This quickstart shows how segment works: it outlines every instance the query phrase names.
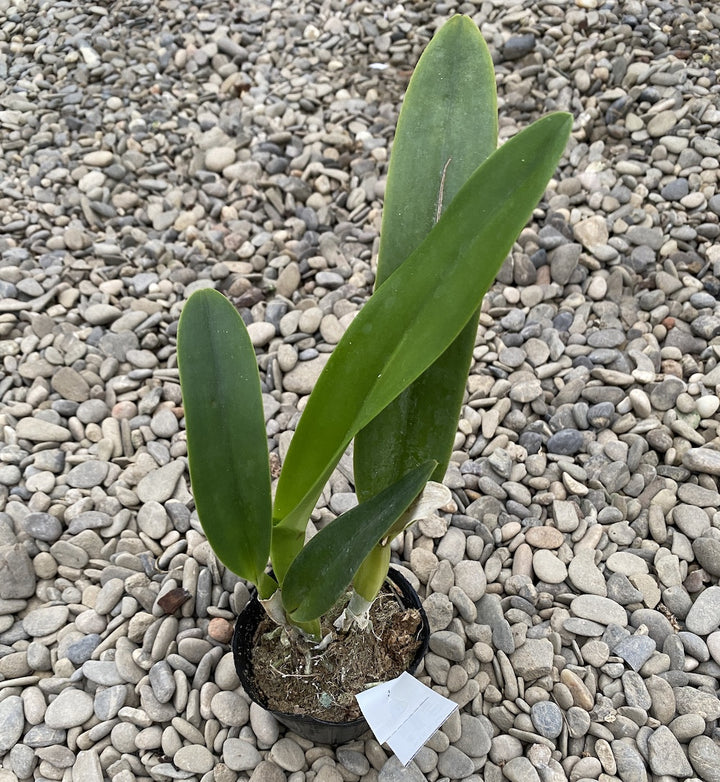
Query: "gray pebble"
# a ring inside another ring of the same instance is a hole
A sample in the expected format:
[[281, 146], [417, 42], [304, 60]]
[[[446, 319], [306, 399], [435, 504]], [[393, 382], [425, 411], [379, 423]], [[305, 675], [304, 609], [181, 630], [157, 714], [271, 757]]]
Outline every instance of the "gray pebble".
[[486, 577], [482, 565], [478, 562], [470, 560], [461, 560], [454, 566], [455, 583], [458, 588], [462, 589], [469, 599], [474, 602], [478, 601], [484, 595], [486, 587]]
[[477, 619], [478, 623], [490, 625], [492, 632], [492, 641], [495, 648], [508, 654], [512, 653], [515, 649], [515, 644], [510, 626], [503, 614], [499, 596], [492, 594], [485, 594], [477, 604], [478, 614]]
[[160, 660], [151, 667], [149, 673], [149, 678], [152, 689], [155, 696], [160, 703], [168, 703], [175, 693], [176, 689], [176, 683], [171, 668], [165, 660]]
[[538, 579], [543, 582], [550, 584], [560, 584], [566, 580], [568, 573], [566, 565], [552, 552], [546, 549], [541, 549], [533, 552], [532, 564], [533, 569]]
[[466, 544], [466, 537], [462, 531], [455, 527], [450, 527], [437, 546], [437, 557], [441, 560], [447, 560], [453, 565], [458, 565], [464, 557]]
[[124, 680], [120, 674], [114, 660], [89, 660], [82, 665], [82, 672], [87, 679], [97, 684], [105, 686], [111, 686], [123, 684]]
[[673, 688], [678, 713], [683, 714], [690, 714], [694, 713], [699, 714], [707, 720], [712, 720], [720, 718], [720, 700], [715, 696], [688, 686], [681, 686]]
[[491, 737], [483, 721], [477, 717], [463, 712], [460, 716], [461, 733], [459, 738], [454, 742], [454, 746], [472, 758], [477, 758], [486, 756], [490, 750], [491, 744]]
[[66, 656], [74, 665], [79, 666], [91, 658], [93, 652], [101, 642], [101, 638], [99, 634], [92, 633], [85, 636], [69, 645], [66, 652]]
[[551, 274], [553, 281], [561, 285], [567, 284], [576, 268], [582, 251], [582, 245], [575, 243], [567, 243], [559, 246], [549, 254]]
[[688, 746], [688, 756], [694, 770], [704, 782], [720, 782], [720, 748], [717, 743], [707, 736], [697, 736], [691, 740]]
[[83, 402], [77, 407], [76, 415], [81, 422], [85, 424], [92, 423], [96, 423], [100, 424], [108, 416], [110, 412], [106, 403], [100, 399], [89, 399]]
[[455, 746], [451, 746], [446, 750], [439, 754], [437, 768], [441, 775], [454, 779], [463, 779], [473, 773], [475, 767], [473, 761], [463, 752]]
[[19, 438], [41, 443], [47, 442], [62, 443], [70, 440], [72, 436], [70, 431], [66, 427], [38, 418], [23, 418], [18, 423], [16, 429], [16, 433]]
[[570, 605], [571, 612], [578, 617], [583, 618], [606, 625], [611, 624], [616, 624], [624, 627], [627, 623], [627, 613], [622, 607], [608, 598], [603, 597], [596, 595], [581, 595], [573, 599]]
[[660, 725], [648, 739], [649, 764], [653, 773], [659, 775], [666, 774], [675, 777], [686, 777], [692, 774], [692, 768], [678, 740], [667, 727]]
[[92, 304], [85, 309], [84, 316], [85, 320], [92, 325], [105, 325], [119, 318], [122, 313], [121, 310], [114, 306], [105, 304]]
[[125, 587], [123, 580], [119, 578], [112, 578], [107, 580], [101, 589], [96, 598], [94, 609], [96, 613], [102, 616], [110, 613], [115, 607], [123, 595]]
[[62, 524], [57, 518], [47, 513], [37, 512], [28, 514], [23, 521], [23, 525], [28, 534], [35, 539], [52, 543], [58, 539], [62, 533]]
[[99, 720], [111, 720], [115, 718], [122, 707], [126, 704], [128, 693], [125, 685], [115, 685], [99, 690], [96, 694], [94, 700], [94, 711]]
[[70, 470], [66, 477], [67, 482], [69, 486], [76, 488], [88, 489], [100, 485], [105, 479], [108, 473], [108, 463], [97, 460], [89, 460], [78, 465]]
[[22, 699], [15, 695], [11, 695], [0, 702], [0, 751], [7, 752], [16, 745], [22, 735], [25, 723], [25, 717]]
[[423, 607], [427, 614], [431, 632], [446, 629], [452, 620], [453, 616], [453, 605], [447, 596], [441, 593], [435, 592], [423, 601]]
[[112, 522], [112, 518], [109, 514], [99, 511], [86, 511], [73, 518], [68, 526], [68, 532], [72, 535], [77, 535], [85, 530], [100, 529], [111, 526]]
[[533, 725], [540, 735], [550, 739], [557, 738], [562, 731], [563, 725], [563, 714], [559, 707], [553, 701], [541, 701], [532, 705], [530, 713]]
[[79, 726], [86, 722], [93, 714], [93, 697], [84, 691], [72, 688], [68, 688], [59, 693], [49, 704], [45, 716], [45, 724], [52, 729], [66, 729]]
[[378, 774], [378, 782], [426, 782], [426, 777], [414, 762], [409, 763], [407, 766], [403, 766], [395, 755], [392, 755], [383, 765]]
[[698, 562], [705, 571], [713, 576], [720, 576], [720, 540], [713, 538], [701, 536], [694, 540], [692, 544], [692, 550]]
[[656, 650], [657, 646], [655, 641], [650, 637], [646, 635], [632, 635], [622, 640], [613, 647], [613, 654], [620, 657], [635, 671], [639, 671]]
[[176, 713], [175, 707], [170, 703], [163, 704], [157, 700], [151, 687], [146, 685], [139, 685], [140, 704], [142, 709], [153, 722], [166, 722], [172, 719]]
[[139, 482], [136, 489], [138, 497], [141, 502], [153, 502], [164, 503], [172, 497], [179, 479], [185, 470], [185, 465], [182, 460], [178, 460], [152, 471]]
[[150, 423], [150, 427], [152, 431], [157, 437], [169, 439], [179, 431], [179, 423], [177, 418], [172, 411], [166, 408], [162, 408], [153, 415]]
[[674, 631], [668, 619], [658, 611], [650, 609], [636, 609], [631, 616], [631, 622], [632, 626], [637, 628], [641, 625], [647, 625], [649, 636], [654, 640], [658, 647], [662, 647], [666, 637]]
[[645, 711], [649, 710], [652, 704], [652, 700], [642, 677], [634, 671], [625, 671], [622, 676], [622, 681], [626, 704], [631, 707], [635, 707]]
[[55, 605], [35, 609], [29, 612], [22, 621], [23, 628], [28, 635], [39, 637], [49, 635], [65, 625], [68, 617], [69, 611], [68, 607], [63, 605]]
[[577, 706], [570, 706], [566, 713], [566, 719], [570, 736], [575, 738], [583, 736], [588, 732], [591, 724], [591, 719], [589, 713], [584, 709]]
[[564, 429], [555, 433], [548, 439], [547, 446], [548, 452], [563, 455], [570, 456], [575, 454], [582, 450], [584, 441], [584, 437], [581, 431], [573, 429]]
[[285, 770], [291, 772], [301, 771], [305, 764], [305, 757], [302, 749], [292, 738], [286, 737], [276, 742], [271, 749], [268, 758]]
[[33, 771], [37, 763], [36, 751], [24, 744], [16, 744], [10, 751], [9, 755], [10, 767], [18, 779], [32, 778]]
[[222, 724], [234, 727], [241, 727], [247, 723], [250, 715], [249, 707], [247, 702], [242, 696], [235, 692], [219, 692], [212, 699], [210, 706], [211, 711]]
[[44, 747], [61, 744], [65, 743], [66, 733], [66, 729], [52, 728], [45, 723], [41, 723], [33, 726], [23, 735], [23, 743], [31, 748]]
[[665, 185], [664, 185], [661, 191], [661, 194], [664, 199], [670, 201], [678, 201], [689, 193], [689, 189], [688, 180], [683, 177], [672, 180]]
[[699, 447], [701, 448], [692, 448], [687, 451], [683, 457], [683, 465], [691, 471], [713, 475], [720, 475], [720, 451], [716, 451], [709, 448]]
[[687, 629], [691, 632], [703, 636], [710, 634], [720, 627], [720, 587], [712, 585], [699, 594], [688, 613], [685, 621]]
[[[282, 769], [270, 761], [261, 761], [255, 768], [250, 777], [250, 782], [285, 782], [286, 776]], [[225, 776], [220, 769], [220, 765], [215, 767], [214, 778], [220, 782], [224, 782]], [[235, 778], [234, 772], [226, 766], [228, 782], [232, 782]]]
[[453, 632], [442, 630], [434, 633], [430, 636], [429, 645], [431, 650], [442, 657], [455, 662], [462, 662], [465, 655], [465, 646], [462, 638]]
[[[642, 592], [634, 587], [625, 573], [619, 572], [615, 572], [606, 580], [607, 594], [607, 598], [623, 606], [644, 601]], [[628, 570], [634, 570], [634, 561], [640, 558], [630, 555], [633, 559], [628, 562], [620, 562], [616, 559], [612, 564], [608, 562], [607, 567], [610, 569], [618, 567], [627, 567]], [[645, 566], [644, 561], [640, 560], [643, 566]], [[617, 552], [613, 557], [621, 552]]]
[[181, 770], [189, 772], [193, 774], [205, 774], [211, 771], [215, 764], [216, 760], [210, 751], [204, 746], [193, 744], [182, 746], [173, 757], [173, 764]]
[[98, 752], [94, 749], [82, 750], [78, 752], [73, 765], [73, 774], [89, 782], [103, 782], [104, 776]]
[[508, 60], [514, 60], [519, 59], [530, 53], [535, 47], [536, 43], [535, 36], [530, 34], [511, 36], [504, 44], [502, 50], [503, 59]]
[[517, 648], [510, 657], [515, 673], [527, 682], [549, 675], [552, 671], [553, 661], [553, 649], [552, 644], [547, 638], [534, 639], [528, 638], [523, 645]]
[[349, 748], [339, 747], [336, 751], [337, 760], [342, 766], [350, 772], [359, 776], [367, 774], [370, 768], [369, 762], [365, 755], [358, 751]]
[[692, 540], [700, 536], [710, 527], [711, 521], [707, 514], [702, 508], [683, 503], [676, 506], [673, 510], [672, 516], [674, 522], [679, 529]]
[[699, 714], [689, 714], [676, 717], [668, 726], [671, 731], [678, 741], [686, 743], [695, 737], [703, 734], [706, 726], [705, 720]]
[[21, 599], [30, 597], [35, 593], [36, 577], [32, 562], [24, 546], [17, 544], [0, 545], [0, 599], [7, 600]]
[[315, 385], [318, 377], [328, 359], [329, 354], [322, 354], [309, 360], [302, 360], [290, 371], [283, 377], [283, 386], [285, 390], [302, 395], [308, 395]]
[[492, 740], [489, 756], [492, 761], [497, 764], [504, 764], [513, 758], [522, 756], [523, 752], [522, 743], [516, 738], [510, 735], [501, 735], [495, 736]]
[[625, 782], [648, 782], [648, 778], [645, 763], [642, 757], [632, 744], [621, 740], [612, 740], [611, 745], [612, 751], [616, 761], [618, 776]]

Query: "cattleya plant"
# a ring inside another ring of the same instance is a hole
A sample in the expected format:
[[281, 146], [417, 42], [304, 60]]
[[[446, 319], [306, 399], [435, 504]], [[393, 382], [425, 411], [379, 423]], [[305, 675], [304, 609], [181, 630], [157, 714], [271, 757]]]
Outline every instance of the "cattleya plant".
[[[284, 460], [273, 500], [261, 390], [255, 353], [244, 323], [231, 303], [216, 290], [195, 291], [184, 306], [178, 332], [178, 359], [183, 397], [192, 488], [201, 524], [217, 556], [232, 571], [255, 585], [269, 615], [279, 624], [294, 627], [317, 641], [321, 638], [320, 619], [352, 585], [351, 600], [335, 625], [341, 631], [355, 622], [367, 627], [368, 610], [388, 573], [391, 540], [413, 520], [445, 504], [450, 497], [440, 484], [450, 457], [475, 341], [481, 300], [542, 195], [564, 149], [571, 127], [570, 115], [555, 112], [539, 120], [497, 149], [497, 115], [495, 81], [491, 58], [479, 30], [469, 18], [456, 15], [443, 26], [425, 50], [413, 74], [400, 115], [388, 172], [375, 291], [344, 333], [310, 394]], [[306, 543], [307, 523], [326, 482], [354, 437], [354, 486], [360, 503], [324, 527]]]

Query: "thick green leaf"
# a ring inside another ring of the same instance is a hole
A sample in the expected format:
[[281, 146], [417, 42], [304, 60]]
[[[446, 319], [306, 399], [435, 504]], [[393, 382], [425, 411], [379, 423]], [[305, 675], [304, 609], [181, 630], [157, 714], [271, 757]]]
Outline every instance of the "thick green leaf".
[[236, 574], [260, 586], [264, 583], [262, 576], [268, 560], [271, 534], [271, 487], [268, 452], [261, 392], [255, 352], [244, 324], [232, 304], [215, 290], [199, 290], [190, 297], [183, 310], [178, 327], [178, 361], [183, 398], [192, 488], [199, 517], [210, 544], [221, 561]]
[[445, 23], [425, 49], [416, 66], [403, 103], [392, 148], [384, 201], [377, 274], [377, 286], [381, 284], [424, 239], [437, 220], [444, 207], [450, 203], [473, 172], [497, 147], [498, 124], [495, 79], [491, 55], [476, 25], [467, 16], [455, 16]]
[[419, 494], [435, 467], [435, 462], [429, 461], [412, 470], [393, 485], [367, 502], [355, 507], [330, 523], [309, 541], [294, 560], [283, 581], [282, 596], [285, 611], [293, 621], [307, 622], [319, 617], [332, 607], [350, 583], [362, 561], [383, 537]]
[[[476, 25], [467, 16], [454, 16], [441, 28], [423, 53], [415, 69], [401, 110], [391, 156], [384, 203], [376, 283], [379, 287], [425, 238], [444, 209], [479, 165], [496, 149], [498, 117], [494, 71], [490, 53]], [[355, 436], [354, 473], [357, 494], [361, 501], [368, 499], [415, 465], [433, 457], [438, 463], [433, 479], [441, 482], [450, 457], [476, 337], [479, 313], [478, 309], [449, 348], [409, 387]]]
[[477, 169], [424, 241], [370, 298], [333, 352], [308, 401], [288, 451], [277, 488], [274, 507], [274, 522], [290, 529], [303, 530], [319, 494], [352, 437], [445, 351], [477, 309], [497, 270], [543, 194], [564, 149], [573, 122], [570, 114], [556, 113], [544, 117], [503, 145]]

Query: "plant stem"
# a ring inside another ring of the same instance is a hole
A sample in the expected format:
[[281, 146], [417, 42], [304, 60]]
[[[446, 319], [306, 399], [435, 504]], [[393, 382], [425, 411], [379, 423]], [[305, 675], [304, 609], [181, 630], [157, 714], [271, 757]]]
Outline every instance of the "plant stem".
[[264, 601], [269, 598], [274, 594], [278, 587], [278, 583], [268, 573], [263, 573], [258, 580], [257, 586], [259, 598]]
[[353, 588], [362, 598], [371, 603], [377, 595], [384, 581], [387, 574], [391, 556], [390, 541], [388, 540], [386, 545], [377, 545], [364, 560], [353, 580]]

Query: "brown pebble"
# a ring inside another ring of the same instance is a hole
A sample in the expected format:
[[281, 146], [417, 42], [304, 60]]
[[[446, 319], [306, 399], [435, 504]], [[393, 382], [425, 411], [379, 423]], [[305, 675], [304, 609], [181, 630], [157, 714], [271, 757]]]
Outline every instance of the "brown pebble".
[[667, 375], [673, 375], [683, 380], [684, 374], [683, 364], [679, 361], [671, 359], [661, 361], [661, 372]]
[[683, 584], [683, 585], [687, 591], [691, 594], [701, 591], [710, 580], [709, 576], [702, 568], [689, 572]]
[[536, 285], [543, 285], [550, 284], [551, 280], [550, 267], [547, 265], [543, 265], [538, 268], [537, 272]]
[[587, 687], [578, 675], [568, 669], [562, 669], [560, 676], [561, 682], [566, 685], [572, 695], [574, 704], [588, 711], [592, 709], [594, 705], [594, 699]]
[[556, 528], [548, 526], [529, 527], [525, 532], [525, 542], [536, 548], [547, 549], [555, 549], [560, 547], [564, 541], [564, 536], [562, 532]]
[[522, 543], [517, 548], [514, 554], [512, 570], [512, 575], [520, 575], [531, 576], [532, 572], [532, 549], [526, 543]]
[[229, 643], [233, 634], [233, 625], [225, 619], [218, 617], [211, 619], [208, 625], [208, 634], [212, 639], [222, 643]]
[[181, 587], [179, 587], [169, 591], [158, 599], [158, 604], [166, 614], [171, 615], [175, 613], [191, 596], [187, 590]]
[[130, 419], [136, 416], [138, 411], [137, 406], [135, 403], [129, 400], [124, 400], [116, 403], [113, 407], [111, 413], [112, 417], [118, 419]]

